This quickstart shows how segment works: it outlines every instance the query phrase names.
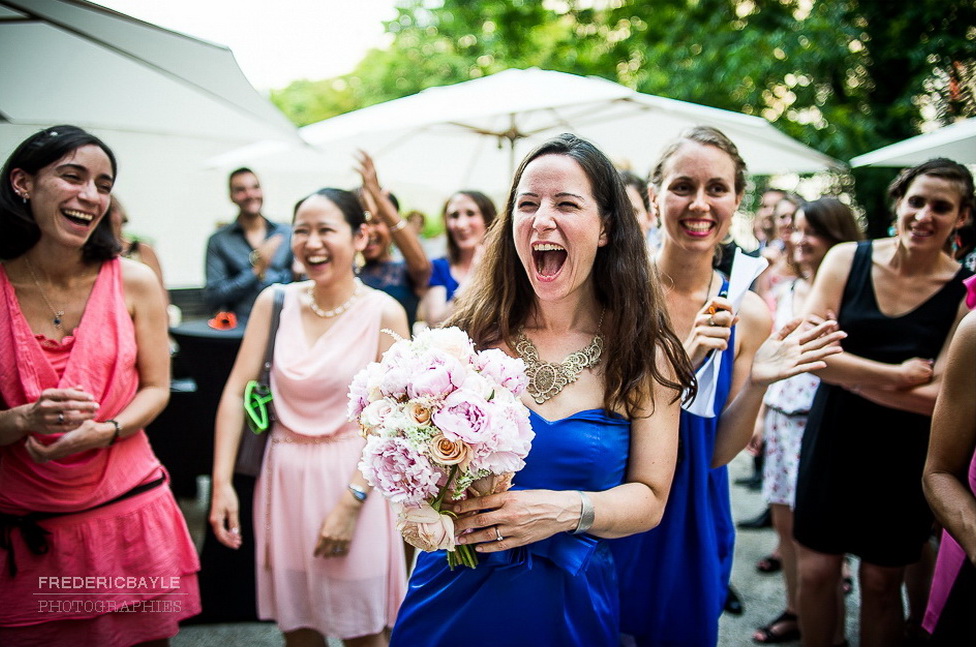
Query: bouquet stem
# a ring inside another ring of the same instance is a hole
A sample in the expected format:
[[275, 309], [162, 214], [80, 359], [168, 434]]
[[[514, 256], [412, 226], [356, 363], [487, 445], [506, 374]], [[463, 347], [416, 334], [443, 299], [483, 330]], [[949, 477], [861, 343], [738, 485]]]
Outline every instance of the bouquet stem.
[[[447, 551], [447, 560], [451, 570], [461, 565], [471, 568], [476, 568], [478, 563], [478, 558], [472, 546], [468, 545], [457, 545], [454, 550]], [[448, 478], [435, 500], [432, 503], [432, 507], [439, 512], [447, 493], [453, 482], [458, 470], [457, 465], [451, 466]], [[448, 514], [457, 519], [455, 514], [449, 511], [447, 511], [442, 514]]]

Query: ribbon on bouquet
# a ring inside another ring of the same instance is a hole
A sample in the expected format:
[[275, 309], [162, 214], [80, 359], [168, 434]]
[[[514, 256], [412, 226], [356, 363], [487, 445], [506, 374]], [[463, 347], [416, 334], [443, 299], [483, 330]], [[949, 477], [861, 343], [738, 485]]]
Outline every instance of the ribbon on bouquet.
[[[718, 380], [724, 355], [722, 352], [711, 352], [696, 372], [698, 383], [697, 396], [691, 402], [681, 405], [686, 411], [704, 418], [713, 418]], [[728, 300], [733, 304], [733, 314], [737, 314], [744, 296], [754, 281], [769, 264], [765, 258], [746, 255], [740, 249], [736, 248], [729, 279]]]

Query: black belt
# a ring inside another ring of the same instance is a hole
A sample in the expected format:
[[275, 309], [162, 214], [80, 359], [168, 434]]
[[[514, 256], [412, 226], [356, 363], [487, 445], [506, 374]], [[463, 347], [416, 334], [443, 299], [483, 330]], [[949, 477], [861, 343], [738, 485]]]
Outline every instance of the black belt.
[[30, 551], [36, 555], [47, 554], [49, 547], [46, 536], [52, 534], [37, 523], [48, 519], [87, 512], [108, 506], [156, 488], [166, 482], [165, 474], [157, 479], [137, 486], [122, 494], [112, 499], [83, 510], [64, 512], [31, 512], [25, 515], [16, 515], [0, 513], [0, 549], [7, 550], [7, 566], [11, 577], [16, 576], [18, 571], [15, 561], [12, 534], [14, 528], [19, 528], [25, 543]]

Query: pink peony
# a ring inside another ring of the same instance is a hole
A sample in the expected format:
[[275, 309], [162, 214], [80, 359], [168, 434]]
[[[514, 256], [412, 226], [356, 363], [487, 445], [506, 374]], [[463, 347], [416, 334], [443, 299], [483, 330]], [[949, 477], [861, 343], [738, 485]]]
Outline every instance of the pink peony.
[[424, 551], [430, 552], [441, 549], [454, 550], [456, 544], [455, 540], [453, 519], [449, 515], [441, 514], [428, 504], [424, 503], [416, 507], [410, 506], [403, 508], [398, 515], [397, 528], [406, 542]]
[[429, 354], [429, 361], [423, 364], [405, 380], [407, 395], [411, 398], [443, 398], [455, 391], [464, 381], [467, 371], [466, 367], [453, 357], [444, 355]]
[[479, 353], [475, 362], [476, 369], [489, 380], [501, 386], [516, 396], [521, 394], [527, 386], [527, 381], [524, 362], [520, 359], [511, 357], [499, 349], [489, 349]]
[[446, 354], [458, 360], [466, 363], [474, 354], [474, 348], [473, 343], [466, 333], [456, 327], [429, 329], [417, 335], [415, 343], [424, 348], [429, 348]]
[[425, 500], [434, 498], [439, 490], [437, 482], [441, 475], [440, 471], [433, 466], [425, 455], [417, 452], [407, 440], [397, 436], [387, 437], [369, 436], [363, 451], [359, 468], [368, 483], [379, 490], [386, 498], [395, 503], [419, 504]]
[[490, 427], [489, 410], [489, 403], [477, 394], [465, 389], [461, 389], [454, 392], [446, 398], [441, 408], [433, 414], [433, 422], [448, 438], [461, 440], [469, 444], [476, 444], [484, 442], [489, 436]]

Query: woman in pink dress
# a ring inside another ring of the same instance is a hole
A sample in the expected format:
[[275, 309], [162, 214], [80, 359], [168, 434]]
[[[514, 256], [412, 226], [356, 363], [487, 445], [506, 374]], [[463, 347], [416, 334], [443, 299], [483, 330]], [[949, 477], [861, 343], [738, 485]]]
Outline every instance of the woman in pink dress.
[[976, 375], [972, 363], [976, 353], [976, 310], [963, 319], [950, 343], [945, 376], [934, 408], [928, 453], [923, 475], [923, 485], [926, 497], [937, 519], [944, 527], [923, 628], [932, 635], [931, 645], [953, 645], [976, 644], [976, 617], [972, 614], [976, 604]]
[[75, 126], [56, 126], [32, 135], [13, 152], [0, 175], [0, 260], [0, 505], [0, 645], [79, 646], [165, 645], [178, 631], [178, 621], [200, 612], [196, 575], [200, 566], [185, 523], [143, 429], [164, 409], [169, 397], [169, 363], [164, 295], [156, 276], [142, 263], [118, 258], [119, 247], [106, 214], [116, 173], [115, 157], [103, 142]]
[[259, 618], [277, 621], [288, 646], [323, 645], [326, 636], [342, 639], [348, 646], [386, 645], [384, 629], [392, 625], [405, 589], [404, 553], [391, 508], [381, 497], [368, 497], [369, 487], [357, 468], [364, 441], [357, 426], [347, 420], [348, 386], [357, 372], [382, 356], [395, 340], [385, 329], [404, 337], [409, 336], [405, 311], [391, 296], [363, 285], [354, 275], [353, 257], [367, 245], [363, 210], [354, 194], [336, 189], [323, 189], [298, 203], [293, 223], [292, 252], [305, 268], [309, 281], [270, 288], [258, 297], [218, 410], [210, 522], [219, 540], [229, 547], [241, 546], [237, 499], [230, 480], [243, 426], [242, 398], [246, 383], [258, 376], [269, 333], [274, 289], [285, 290], [271, 374], [276, 419], [255, 491], [254, 507]]

